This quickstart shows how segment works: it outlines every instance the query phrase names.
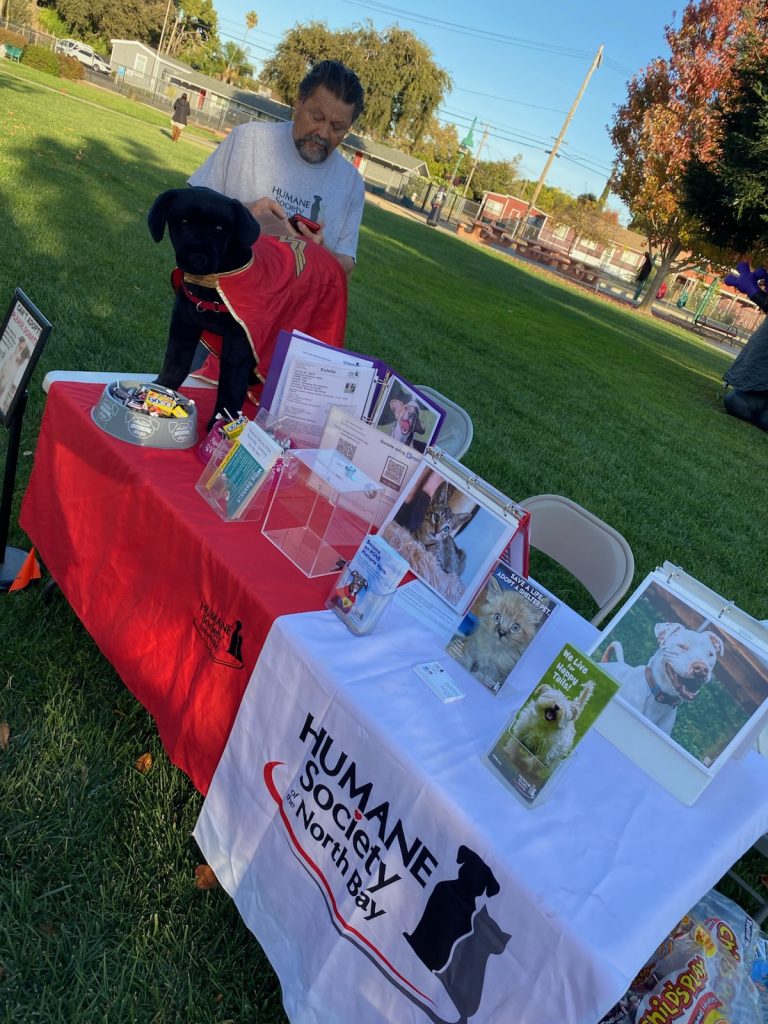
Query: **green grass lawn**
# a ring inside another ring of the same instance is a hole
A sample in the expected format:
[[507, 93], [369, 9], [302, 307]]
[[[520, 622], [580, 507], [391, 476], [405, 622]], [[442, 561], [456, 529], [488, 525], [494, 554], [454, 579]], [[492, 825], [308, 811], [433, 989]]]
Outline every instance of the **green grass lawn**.
[[[365, 215], [357, 270], [352, 278], [347, 345], [386, 360], [414, 382], [431, 385], [462, 404], [474, 418], [475, 438], [465, 464], [515, 499], [547, 491], [567, 494], [616, 526], [633, 546], [639, 579], [668, 558], [759, 618], [768, 618], [765, 578], [766, 437], [725, 414], [717, 398], [719, 380], [732, 357], [681, 329], [648, 319], [488, 251], [370, 205]], [[97, 650], [60, 595], [45, 605], [37, 588], [0, 597], [0, 720], [10, 725], [10, 745], [0, 757], [0, 1022], [283, 1022], [278, 983], [225, 894], [193, 888], [199, 852], [190, 836], [202, 799], [162, 752], [153, 724]], [[151, 242], [145, 216], [157, 193], [182, 184], [206, 153], [190, 134], [172, 146], [166, 116], [84, 84], [67, 83], [0, 62], [0, 312], [18, 285], [53, 323], [53, 332], [33, 382], [23, 435], [15, 510], [27, 480], [44, 404], [40, 383], [46, 370], [68, 368], [152, 371], [160, 368], [172, 302], [170, 245]], [[561, 595], [581, 611], [590, 611], [584, 594], [553, 576]], [[155, 767], [143, 777], [132, 766], [143, 751], [152, 751]], [[766, 864], [750, 854], [745, 865], [753, 881]], [[537, 560], [533, 569], [546, 584], [551, 567]], [[10, 543], [27, 544], [14, 519]], [[0, 430], [0, 458], [8, 437]]]

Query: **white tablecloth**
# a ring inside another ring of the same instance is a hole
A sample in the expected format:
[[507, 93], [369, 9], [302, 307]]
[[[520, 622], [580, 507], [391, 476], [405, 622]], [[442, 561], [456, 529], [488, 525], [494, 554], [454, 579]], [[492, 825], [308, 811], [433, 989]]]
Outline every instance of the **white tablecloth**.
[[[754, 752], [726, 766], [692, 808], [684, 806], [591, 729], [545, 803], [531, 809], [524, 806], [485, 768], [482, 756], [566, 639], [584, 649], [596, 631], [562, 606], [524, 656], [502, 694], [496, 698], [454, 664], [434, 637], [395, 606], [380, 629], [367, 638], [354, 638], [329, 611], [278, 618], [257, 664], [194, 832], [202, 851], [270, 959], [281, 981], [286, 1011], [293, 1024], [418, 1024], [425, 1021], [494, 1024], [594, 1024], [624, 992], [637, 970], [675, 923], [768, 827], [768, 762]], [[443, 705], [416, 676], [412, 665], [438, 657], [466, 687], [466, 698]]]

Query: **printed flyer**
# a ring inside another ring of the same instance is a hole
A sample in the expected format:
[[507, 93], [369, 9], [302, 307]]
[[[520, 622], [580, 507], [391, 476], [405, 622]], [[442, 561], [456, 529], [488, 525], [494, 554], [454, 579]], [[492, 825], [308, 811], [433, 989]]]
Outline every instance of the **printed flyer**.
[[555, 600], [545, 594], [503, 562], [499, 562], [474, 601], [447, 646], [446, 651], [494, 693], [498, 693], [514, 668], [541, 628], [549, 619], [556, 604]]
[[528, 804], [534, 804], [545, 785], [564, 761], [570, 756], [586, 732], [618, 690], [619, 685], [586, 655], [570, 644], [566, 644], [514, 717], [505, 727], [488, 754], [488, 763], [501, 780]]

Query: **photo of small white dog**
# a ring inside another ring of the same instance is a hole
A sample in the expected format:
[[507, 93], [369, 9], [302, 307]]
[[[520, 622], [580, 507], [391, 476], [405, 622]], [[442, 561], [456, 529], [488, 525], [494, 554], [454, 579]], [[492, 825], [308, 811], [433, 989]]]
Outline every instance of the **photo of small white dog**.
[[665, 733], [671, 734], [680, 704], [692, 702], [712, 678], [717, 659], [724, 654], [723, 640], [715, 633], [708, 630], [700, 632], [687, 628], [679, 622], [664, 622], [655, 624], [654, 631], [658, 647], [645, 665], [632, 666], [625, 663], [622, 643], [612, 640], [601, 657], [601, 667], [621, 684], [620, 697], [639, 711]]
[[514, 758], [523, 753], [516, 744], [521, 744], [540, 764], [548, 768], [554, 766], [570, 754], [576, 739], [576, 723], [593, 692], [593, 683], [587, 682], [577, 697], [571, 699], [562, 691], [546, 683], [538, 687], [520, 710], [510, 730], [511, 736], [505, 749]]

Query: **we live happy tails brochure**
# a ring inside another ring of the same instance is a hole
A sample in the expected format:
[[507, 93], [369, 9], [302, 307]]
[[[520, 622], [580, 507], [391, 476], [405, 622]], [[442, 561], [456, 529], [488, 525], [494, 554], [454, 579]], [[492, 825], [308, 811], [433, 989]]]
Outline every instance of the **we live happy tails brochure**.
[[539, 799], [545, 786], [572, 753], [587, 731], [619, 689], [619, 684], [585, 654], [570, 644], [566, 643], [512, 719], [508, 721], [487, 755], [487, 765], [525, 804], [532, 805]]

